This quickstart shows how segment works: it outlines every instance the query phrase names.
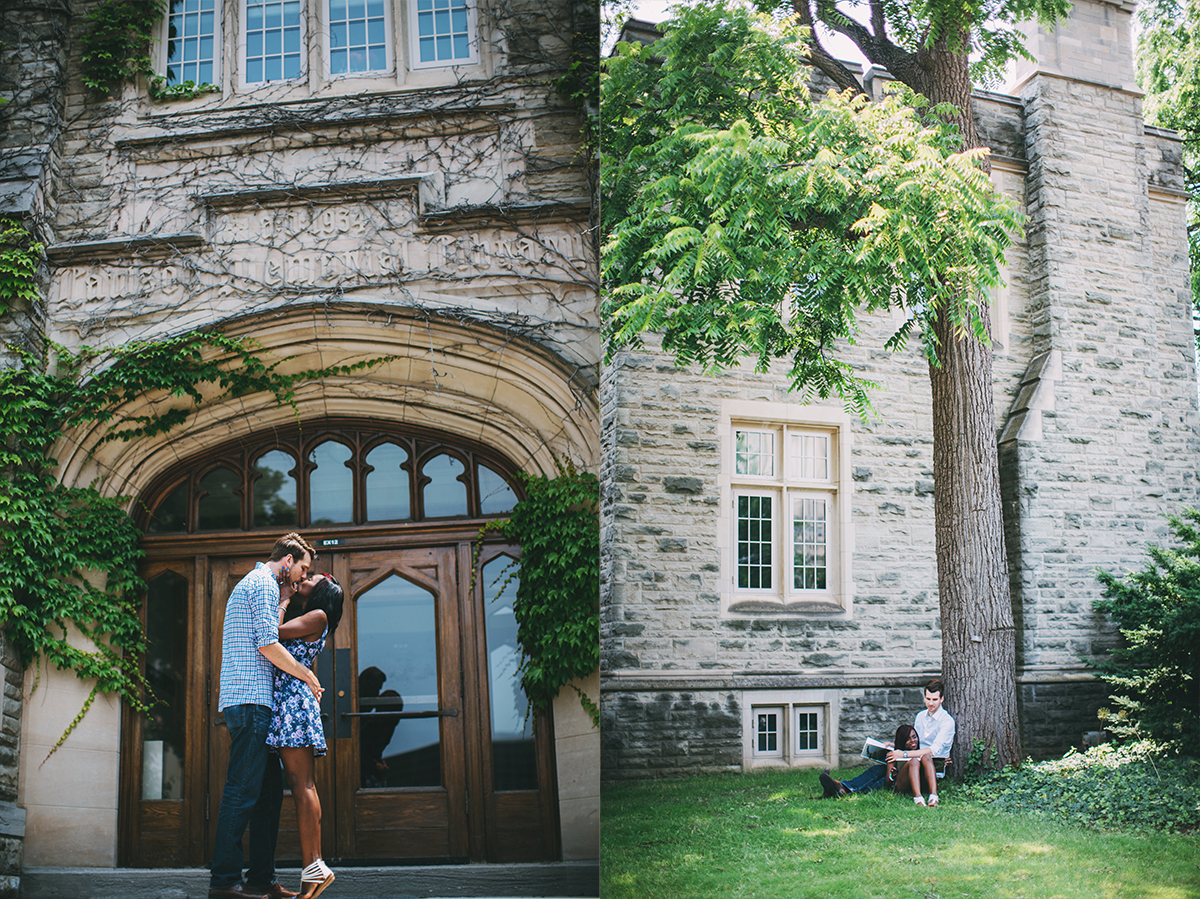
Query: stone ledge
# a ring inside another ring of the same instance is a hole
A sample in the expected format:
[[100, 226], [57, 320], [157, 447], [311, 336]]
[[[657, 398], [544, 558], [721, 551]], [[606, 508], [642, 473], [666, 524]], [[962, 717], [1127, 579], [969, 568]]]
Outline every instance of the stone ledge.
[[146, 258], [157, 258], [203, 247], [207, 243], [202, 235], [194, 233], [180, 233], [160, 235], [121, 237], [103, 240], [66, 243], [51, 246], [46, 249], [47, 258], [52, 265], [61, 266], [87, 262], [112, 261], [126, 257], [136, 255]]
[[367, 180], [308, 184], [277, 184], [261, 185], [193, 195], [196, 205], [219, 210], [237, 209], [250, 206], [267, 207], [313, 204], [339, 203], [348, 199], [384, 199], [394, 197], [411, 190], [434, 175], [430, 173], [416, 172], [399, 177]]
[[478, 227], [538, 222], [549, 223], [568, 221], [586, 221], [590, 210], [590, 201], [583, 199], [558, 202], [512, 205], [484, 204], [423, 211], [420, 217], [420, 226], [423, 231], [456, 231], [468, 224]]

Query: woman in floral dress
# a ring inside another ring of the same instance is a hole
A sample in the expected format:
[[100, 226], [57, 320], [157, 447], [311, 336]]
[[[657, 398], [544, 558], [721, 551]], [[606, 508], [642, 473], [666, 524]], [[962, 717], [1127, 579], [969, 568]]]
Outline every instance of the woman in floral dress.
[[[279, 754], [295, 802], [303, 865], [300, 899], [315, 899], [334, 879], [334, 874], [322, 860], [320, 842], [320, 804], [314, 783], [314, 759], [327, 753], [318, 701], [305, 683], [276, 668], [273, 695], [273, 715], [267, 738], [268, 749]], [[281, 642], [302, 665], [310, 666], [340, 622], [344, 600], [342, 588], [330, 573], [312, 575], [297, 585], [294, 594], [281, 599], [279, 637]], [[290, 600], [299, 596], [305, 603], [303, 613], [287, 622], [283, 622]]]

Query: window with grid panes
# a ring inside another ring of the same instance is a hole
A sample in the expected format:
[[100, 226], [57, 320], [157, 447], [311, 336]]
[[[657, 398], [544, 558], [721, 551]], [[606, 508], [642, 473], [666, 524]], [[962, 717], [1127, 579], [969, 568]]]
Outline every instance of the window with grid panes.
[[303, 75], [303, 29], [301, 0], [245, 0], [245, 39], [244, 80], [247, 85], [252, 85], [296, 79]]
[[783, 757], [783, 737], [781, 728], [784, 720], [783, 708], [757, 708], [754, 715], [757, 730], [755, 736], [755, 755], [761, 757]]
[[478, 64], [480, 60], [476, 10], [471, 0], [239, 0], [240, 27], [223, 28], [221, 0], [170, 0], [164, 27], [164, 46], [160, 69], [168, 87], [186, 83], [223, 85], [221, 66], [224, 40], [238, 40], [234, 80], [243, 90], [306, 78], [310, 51], [319, 50], [325, 69], [321, 76], [329, 79], [388, 74], [400, 67], [415, 71]]
[[734, 505], [734, 608], [739, 602], [788, 604], [810, 600], [836, 602], [837, 574], [837, 512], [836, 430], [805, 427], [735, 424], [732, 429], [732, 484]]
[[167, 35], [165, 79], [169, 87], [192, 81], [195, 85], [216, 83], [219, 79], [219, 45], [218, 10], [216, 0], [172, 0], [166, 17]]
[[410, 64], [414, 68], [468, 64], [477, 60], [477, 53], [474, 22], [474, 11], [467, 0], [408, 0], [410, 11], [411, 52], [412, 58]]
[[820, 708], [796, 708], [796, 741], [795, 745], [797, 753], [812, 752], [816, 753], [821, 751], [822, 716]]

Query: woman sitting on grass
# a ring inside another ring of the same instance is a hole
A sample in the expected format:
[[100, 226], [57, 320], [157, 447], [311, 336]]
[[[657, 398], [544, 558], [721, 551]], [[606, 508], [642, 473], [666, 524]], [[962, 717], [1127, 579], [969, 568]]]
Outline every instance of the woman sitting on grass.
[[[897, 729], [894, 742], [896, 748], [888, 753], [887, 778], [896, 792], [913, 795], [915, 804], [921, 806], [937, 807], [939, 803], [937, 791], [937, 783], [931, 748], [921, 748], [919, 736], [913, 726], [905, 724]], [[930, 786], [928, 804], [922, 795], [922, 779]]]

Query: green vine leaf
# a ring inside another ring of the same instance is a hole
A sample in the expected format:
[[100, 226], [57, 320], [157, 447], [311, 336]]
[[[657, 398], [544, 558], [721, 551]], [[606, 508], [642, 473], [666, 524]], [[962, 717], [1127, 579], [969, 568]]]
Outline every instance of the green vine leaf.
[[[0, 584], [0, 622], [25, 667], [42, 660], [94, 684], [90, 697], [51, 751], [51, 755], [79, 723], [98, 693], [117, 693], [139, 712], [148, 709], [148, 686], [139, 668], [146, 641], [138, 613], [145, 584], [139, 575], [140, 533], [126, 509], [129, 498], [105, 496], [92, 486], [66, 487], [55, 478], [54, 443], [71, 429], [103, 429], [102, 441], [156, 435], [183, 425], [203, 406], [252, 393], [266, 393], [296, 410], [293, 397], [298, 383], [354, 373], [387, 361], [389, 356], [292, 374], [278, 372], [287, 359], [264, 360], [257, 342], [212, 331], [129, 345], [104, 352], [86, 348], [74, 353], [54, 344], [46, 361], [25, 355], [18, 366], [0, 371]], [[120, 412], [126, 404], [149, 393], [163, 393], [176, 400], [147, 415], [129, 416]], [[67, 638], [76, 631], [94, 649], [80, 649]]]
[[165, 0], [106, 0], [88, 12], [86, 29], [81, 37], [82, 81], [90, 89], [107, 95], [118, 83], [144, 75], [154, 77], [149, 49], [156, 36], [157, 27], [165, 10]]
[[40, 294], [36, 282], [36, 274], [44, 249], [42, 243], [34, 242], [28, 231], [19, 222], [4, 218], [0, 222], [0, 317], [21, 300], [32, 305], [40, 300]]

